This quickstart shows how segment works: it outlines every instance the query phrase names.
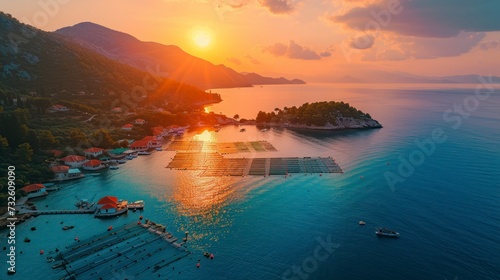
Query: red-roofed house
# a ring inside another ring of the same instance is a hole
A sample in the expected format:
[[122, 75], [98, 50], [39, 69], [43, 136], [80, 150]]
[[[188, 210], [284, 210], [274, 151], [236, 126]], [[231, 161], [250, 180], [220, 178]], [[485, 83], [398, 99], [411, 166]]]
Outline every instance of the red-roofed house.
[[44, 196], [48, 195], [48, 193], [45, 186], [41, 184], [30, 184], [32, 185], [28, 185], [20, 189], [27, 194], [25, 195], [29, 198], [32, 198], [37, 197]]
[[104, 149], [96, 147], [94, 147], [84, 150], [84, 154], [87, 156], [97, 157], [103, 154]]
[[141, 125], [145, 124], [147, 122], [143, 119], [135, 119], [134, 122], [134, 124]]
[[143, 141], [147, 141], [148, 143], [148, 147], [151, 148], [161, 147], [161, 140], [157, 139], [157, 137], [153, 136], [146, 136], [141, 140]]
[[56, 104], [49, 107], [48, 111], [51, 112], [65, 112], [70, 110], [65, 106], [58, 104]]
[[63, 151], [57, 150], [50, 150], [50, 152], [53, 156], [58, 157], [63, 153]]
[[99, 160], [95, 159], [93, 159], [86, 162], [82, 165], [82, 167], [84, 170], [93, 171], [101, 170], [107, 168], [107, 166]]
[[98, 210], [95, 215], [95, 217], [100, 218], [113, 217], [127, 212], [128, 211], [128, 207], [127, 206], [128, 202], [126, 201], [118, 201], [117, 197], [111, 196], [107, 196], [102, 198], [97, 202], [98, 206]]
[[87, 161], [86, 157], [82, 156], [74, 155], [69, 155], [60, 159], [67, 165], [73, 168], [81, 167], [83, 163]]
[[133, 126], [132, 124], [126, 124], [121, 127], [122, 130], [126, 130], [128, 131], [132, 130]]
[[158, 139], [162, 139], [164, 137], [168, 136], [168, 130], [161, 126], [157, 126], [159, 127], [153, 127], [152, 130], [154, 136]]
[[144, 151], [148, 149], [149, 148], [148, 143], [150, 142], [143, 140], [136, 140], [138, 141], [134, 141], [133, 143], [129, 145], [129, 149], [136, 151]]

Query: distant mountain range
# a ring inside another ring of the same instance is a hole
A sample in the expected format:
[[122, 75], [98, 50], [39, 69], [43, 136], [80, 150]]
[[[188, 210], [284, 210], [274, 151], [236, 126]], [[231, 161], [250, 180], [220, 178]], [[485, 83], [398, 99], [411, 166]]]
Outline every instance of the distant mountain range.
[[89, 22], [85, 22], [59, 29], [55, 33], [70, 38], [75, 42], [100, 54], [117, 61], [148, 72], [157, 71], [161, 75], [177, 81], [190, 84], [203, 89], [214, 88], [241, 87], [264, 84], [286, 84], [305, 83], [300, 80], [288, 80], [284, 78], [267, 78], [254, 73], [245, 75], [237, 72], [230, 68], [223, 65], [215, 65], [210, 62], [191, 55], [174, 45], [167, 45], [151, 42], [143, 42], [128, 34], [110, 29], [100, 25]]
[[[469, 74], [471, 75], [457, 75], [453, 76], [431, 77], [415, 75], [403, 72], [391, 72], [368, 70], [364, 70], [362, 71], [357, 71], [356, 74], [349, 74], [339, 77], [329, 79], [328, 82], [339, 83], [408, 83], [412, 83], [419, 84], [417, 83], [434, 84], [476, 84], [481, 82], [478, 80], [479, 75]], [[492, 83], [500, 83], [500, 77], [492, 76]]]

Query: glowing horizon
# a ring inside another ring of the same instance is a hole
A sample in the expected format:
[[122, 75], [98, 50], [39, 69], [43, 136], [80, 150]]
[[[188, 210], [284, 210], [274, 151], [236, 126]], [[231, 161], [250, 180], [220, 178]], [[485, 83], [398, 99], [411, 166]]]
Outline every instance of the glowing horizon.
[[[49, 31], [89, 21], [129, 34], [143, 41], [153, 41], [168, 45], [176, 45], [192, 55], [208, 60], [215, 64], [223, 64], [241, 72], [257, 72], [263, 75], [304, 79], [310, 81], [324, 81], [365, 70], [398, 71], [427, 76], [461, 75], [465, 74], [500, 75], [500, 39], [500, 25], [493, 12], [500, 4], [492, 0], [486, 1], [482, 6], [462, 0], [451, 6], [427, 0], [420, 1], [420, 6], [412, 2], [391, 0], [355, 1], [280, 1], [276, 0], [260, 1], [243, 0], [211, 1], [167, 1], [155, 0], [149, 5], [112, 0], [101, 3], [96, 0], [82, 1], [48, 1], [44, 4], [26, 1], [2, 1], [3, 11], [11, 14], [22, 22]], [[457, 17], [462, 12], [467, 12], [471, 17]]]

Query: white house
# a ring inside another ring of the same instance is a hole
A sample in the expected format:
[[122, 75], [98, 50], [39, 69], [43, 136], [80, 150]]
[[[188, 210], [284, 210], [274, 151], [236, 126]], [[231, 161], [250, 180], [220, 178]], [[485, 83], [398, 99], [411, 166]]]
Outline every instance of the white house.
[[132, 124], [126, 124], [122, 126], [121, 129], [124, 130], [128, 131], [132, 130], [133, 126]]
[[142, 125], [146, 123], [147, 122], [143, 119], [135, 119], [134, 122], [134, 124], [138, 125]]
[[84, 150], [84, 153], [88, 158], [89, 156], [93, 157], [97, 157], [103, 154], [104, 149], [96, 147], [94, 147]]

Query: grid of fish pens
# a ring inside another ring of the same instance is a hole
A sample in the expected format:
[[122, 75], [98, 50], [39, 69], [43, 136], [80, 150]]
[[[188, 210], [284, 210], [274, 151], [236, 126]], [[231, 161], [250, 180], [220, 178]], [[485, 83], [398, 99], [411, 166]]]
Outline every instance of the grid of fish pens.
[[267, 174], [266, 169], [266, 158], [254, 158], [252, 161], [251, 166], [249, 171], [249, 175], [265, 175]]
[[277, 149], [270, 143], [266, 141], [240, 142], [223, 142], [217, 143], [202, 141], [172, 141], [165, 150], [171, 151], [192, 152], [217, 152], [221, 154], [250, 153], [248, 152], [262, 152], [277, 151]]
[[150, 279], [168, 275], [172, 270], [170, 266], [191, 254], [186, 248], [174, 241], [178, 240], [165, 230], [165, 227], [154, 224], [140, 225], [133, 223], [115, 229], [79, 242], [56, 255], [52, 264], [54, 269], [61, 269], [58, 279], [114, 279], [124, 273], [134, 279]]

